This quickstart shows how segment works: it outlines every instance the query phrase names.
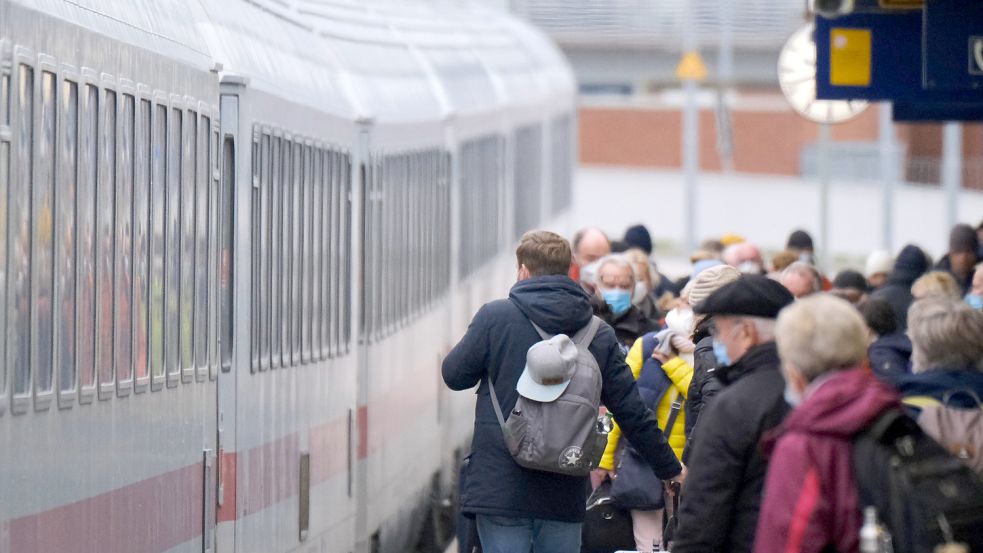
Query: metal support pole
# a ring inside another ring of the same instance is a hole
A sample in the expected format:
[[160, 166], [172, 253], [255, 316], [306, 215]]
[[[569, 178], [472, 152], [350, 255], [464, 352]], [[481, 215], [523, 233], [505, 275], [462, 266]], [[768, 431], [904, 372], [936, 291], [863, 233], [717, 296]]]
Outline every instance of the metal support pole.
[[888, 251], [893, 251], [893, 212], [894, 188], [898, 178], [897, 171], [898, 166], [896, 145], [892, 120], [892, 110], [890, 102], [880, 102], [879, 107], [879, 129], [880, 167], [882, 186], [882, 246]]
[[686, 243], [687, 253], [692, 252], [696, 246], [696, 209], [699, 161], [699, 109], [696, 96], [698, 91], [697, 82], [693, 80], [686, 80], [683, 84], [685, 99], [683, 118], [683, 135], [682, 139], [683, 153], [683, 162], [685, 178], [685, 195]]
[[[692, 252], [696, 246], [697, 221], [696, 223], [697, 174], [699, 169], [699, 107], [697, 101], [698, 86], [696, 80], [688, 79], [683, 82], [683, 88], [685, 99], [683, 118], [682, 150], [685, 179], [685, 191], [686, 243], [687, 253]], [[697, 52], [698, 42], [692, 1], [687, 1], [684, 8], [683, 31], [683, 53]]]
[[734, 63], [733, 28], [733, 0], [718, 0], [720, 25], [718, 52], [718, 74], [717, 141], [723, 172], [733, 172], [733, 142], [729, 108], [727, 104], [727, 96], [733, 85]]
[[832, 256], [829, 238], [828, 222], [829, 210], [830, 164], [830, 125], [823, 122], [820, 126], [819, 144], [820, 170], [819, 190], [820, 196], [819, 203], [820, 255], [816, 262], [818, 267], [827, 269]]
[[948, 229], [958, 223], [958, 197], [961, 186], [962, 174], [962, 131], [961, 124], [954, 122], [945, 122], [943, 129], [943, 140], [942, 173], [941, 178], [946, 197], [946, 212]]

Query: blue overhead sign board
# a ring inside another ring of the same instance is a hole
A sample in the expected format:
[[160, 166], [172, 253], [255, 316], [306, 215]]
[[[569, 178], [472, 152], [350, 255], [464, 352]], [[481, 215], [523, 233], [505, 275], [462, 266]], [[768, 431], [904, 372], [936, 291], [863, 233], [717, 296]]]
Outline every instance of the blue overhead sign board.
[[979, 0], [928, 0], [924, 10], [924, 46], [923, 71], [925, 88], [931, 90], [975, 91], [983, 98], [983, 3]]
[[816, 76], [817, 97], [821, 99], [858, 99], [895, 102], [895, 118], [899, 120], [983, 120], [983, 0], [928, 0], [924, 9], [897, 10], [880, 8], [877, 3], [859, 0], [855, 12], [831, 19], [816, 16], [817, 71]]

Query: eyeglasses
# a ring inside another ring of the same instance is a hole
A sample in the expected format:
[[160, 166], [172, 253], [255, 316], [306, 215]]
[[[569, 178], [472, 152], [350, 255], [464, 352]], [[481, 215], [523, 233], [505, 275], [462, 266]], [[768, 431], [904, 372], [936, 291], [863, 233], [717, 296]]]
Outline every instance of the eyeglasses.
[[630, 289], [634, 286], [630, 278], [603, 278], [603, 277], [599, 279], [600, 285], [606, 288], [613, 288]]

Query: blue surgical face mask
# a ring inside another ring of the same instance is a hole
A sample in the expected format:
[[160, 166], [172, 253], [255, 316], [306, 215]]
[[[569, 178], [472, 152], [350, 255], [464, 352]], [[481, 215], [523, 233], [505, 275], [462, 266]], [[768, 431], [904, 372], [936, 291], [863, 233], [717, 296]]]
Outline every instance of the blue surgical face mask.
[[974, 309], [979, 310], [983, 310], [983, 295], [975, 294], [968, 294], [965, 298], [965, 302], [970, 305]]
[[602, 289], [602, 296], [605, 301], [610, 307], [616, 316], [620, 315], [628, 311], [631, 306], [631, 293], [628, 291], [620, 289]]
[[727, 351], [726, 345], [722, 342], [714, 338], [712, 344], [714, 354], [718, 364], [718, 366], [729, 366], [732, 362]]

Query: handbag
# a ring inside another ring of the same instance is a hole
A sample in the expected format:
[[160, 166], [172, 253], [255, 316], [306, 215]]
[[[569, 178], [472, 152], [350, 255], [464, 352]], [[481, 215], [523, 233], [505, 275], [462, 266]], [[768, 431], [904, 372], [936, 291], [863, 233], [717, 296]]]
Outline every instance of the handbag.
[[611, 553], [621, 550], [634, 550], [635, 544], [630, 513], [618, 507], [611, 496], [611, 480], [606, 480], [597, 487], [587, 500], [585, 519], [582, 528], [582, 538], [581, 553]]
[[[611, 494], [616, 504], [623, 509], [640, 510], [655, 510], [665, 508], [665, 502], [662, 481], [655, 474], [651, 467], [630, 443], [626, 442], [623, 447], [611, 489]], [[672, 387], [673, 396], [672, 405], [663, 434], [668, 439], [682, 406], [677, 388]]]

